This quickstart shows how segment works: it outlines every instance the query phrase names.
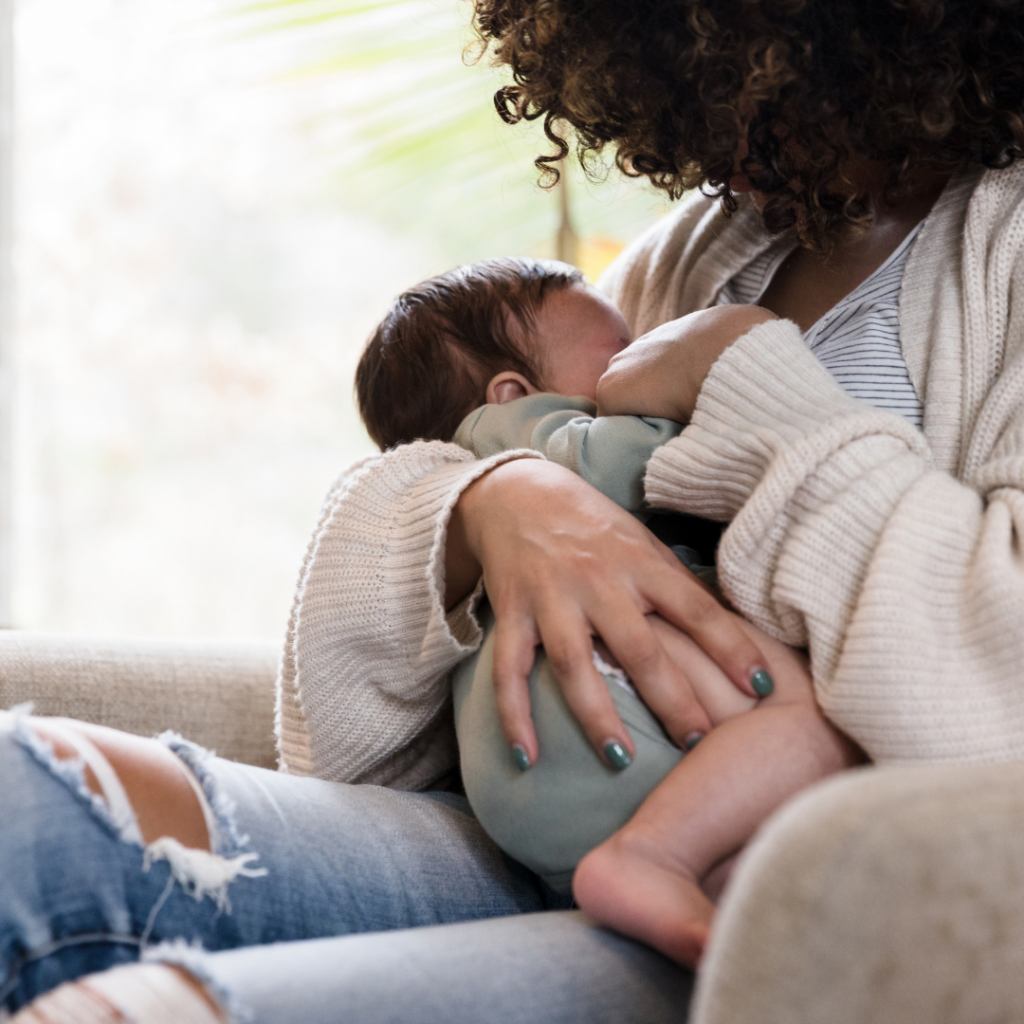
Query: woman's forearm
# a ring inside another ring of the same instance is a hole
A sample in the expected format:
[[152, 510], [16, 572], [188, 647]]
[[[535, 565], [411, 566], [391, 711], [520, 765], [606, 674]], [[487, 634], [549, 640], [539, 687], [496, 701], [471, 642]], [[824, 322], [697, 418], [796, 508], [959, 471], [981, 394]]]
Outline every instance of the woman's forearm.
[[634, 518], [568, 470], [521, 450], [481, 461], [453, 445], [418, 443], [389, 452], [357, 475], [326, 512], [302, 580], [290, 650], [293, 662], [284, 676], [305, 719], [311, 770], [322, 778], [414, 787], [429, 783], [455, 757], [449, 736], [439, 725], [448, 694], [445, 673], [479, 646], [481, 631], [464, 600], [483, 576], [498, 625], [494, 676], [507, 739], [537, 757], [526, 682], [538, 644], [544, 644], [569, 703], [595, 747], [603, 752], [612, 741], [628, 751], [632, 743], [592, 662], [592, 637], [602, 637], [674, 737], [711, 728], [686, 676], [672, 665], [645, 618], [655, 610], [687, 632], [738, 687], [752, 695], [755, 674], [766, 678], [763, 655], [705, 588]]
[[1018, 672], [1024, 660], [1024, 582], [1016, 546], [1024, 527], [1024, 410], [1006, 405], [1004, 423], [990, 429], [999, 442], [966, 483], [936, 469], [925, 437], [899, 416], [874, 410], [847, 397], [808, 350], [795, 327], [780, 322], [764, 325], [727, 351], [708, 377], [692, 424], [652, 458], [645, 484], [654, 504], [732, 520], [718, 551], [719, 581], [738, 610], [772, 634], [811, 651], [819, 702], [831, 719], [878, 761], [961, 759], [1007, 760], [1024, 758], [1024, 711]]
[[445, 535], [448, 513], [465, 487], [501, 459], [479, 461], [455, 445], [419, 442], [398, 448], [370, 462], [330, 499], [311, 546], [299, 585], [282, 676], [282, 697], [301, 714], [308, 739], [309, 769], [320, 778], [422, 789], [454, 764], [455, 749], [439, 718], [448, 699], [447, 671], [477, 647], [482, 634], [467, 609], [448, 616], [442, 602], [445, 574]]

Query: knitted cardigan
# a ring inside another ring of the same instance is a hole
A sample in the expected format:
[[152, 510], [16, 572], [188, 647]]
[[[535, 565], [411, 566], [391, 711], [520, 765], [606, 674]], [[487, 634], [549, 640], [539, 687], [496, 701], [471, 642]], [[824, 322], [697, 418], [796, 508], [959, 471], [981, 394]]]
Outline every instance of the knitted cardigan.
[[[912, 381], [924, 403], [924, 430], [847, 397], [807, 348], [796, 324], [778, 320], [757, 326], [726, 350], [706, 377], [691, 424], [651, 458], [644, 486], [651, 504], [730, 521], [718, 551], [719, 581], [738, 610], [775, 637], [809, 650], [820, 707], [878, 762], [935, 760], [1004, 761], [1024, 758], [1024, 337], [1024, 165], [1000, 171], [971, 171], [951, 180], [921, 228], [904, 274], [899, 317], [902, 346]], [[479, 462], [454, 445], [420, 442], [368, 459], [343, 475], [330, 494], [303, 567], [286, 642], [278, 696], [279, 745], [284, 769], [333, 779], [421, 789], [437, 779], [456, 761], [446, 672], [481, 641], [470, 598], [446, 616], [442, 606], [445, 532], [450, 512], [465, 486], [502, 460], [536, 455], [518, 450]], [[717, 205], [697, 195], [627, 249], [601, 281], [637, 334], [712, 303], [724, 282], [770, 242], [749, 203], [727, 219]]]

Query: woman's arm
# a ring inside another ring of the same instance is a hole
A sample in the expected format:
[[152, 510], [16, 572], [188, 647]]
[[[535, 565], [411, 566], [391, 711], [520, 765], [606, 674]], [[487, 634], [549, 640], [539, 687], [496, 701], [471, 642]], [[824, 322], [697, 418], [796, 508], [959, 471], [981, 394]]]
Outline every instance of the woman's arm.
[[606, 707], [607, 689], [592, 665], [592, 634], [602, 636], [672, 733], [680, 738], [711, 726], [684, 673], [670, 662], [644, 615], [654, 609], [686, 630], [750, 693], [750, 672], [764, 663], [759, 651], [709, 593], [636, 520], [570, 472], [521, 450], [478, 462], [462, 448], [434, 442], [408, 445], [368, 461], [336, 487], [323, 513], [300, 580], [281, 674], [282, 740], [291, 714], [291, 747], [301, 755], [286, 761], [290, 768], [334, 780], [422, 788], [444, 774], [456, 762], [445, 674], [478, 646], [482, 635], [469, 607], [483, 571], [500, 626], [499, 692], [513, 724], [509, 735], [536, 757], [536, 745], [523, 690], [536, 643], [543, 639], [557, 665], [571, 703], [599, 750], [612, 737], [631, 750], [631, 742], [616, 713]]
[[[832, 719], [882, 761], [934, 758], [1006, 759], [1024, 757], [1024, 691], [1019, 682], [1024, 655], [1024, 599], [1018, 547], [1024, 520], [1024, 315], [1024, 259], [1020, 242], [1024, 203], [1024, 172], [1015, 169], [966, 175], [939, 199], [910, 256], [901, 293], [900, 324], [906, 362], [925, 407], [925, 435], [900, 418], [851, 401], [810, 353], [795, 327], [782, 321], [758, 326], [724, 352], [707, 375], [690, 427], [654, 455], [644, 484], [654, 504], [732, 522], [718, 551], [719, 581], [740, 611], [774, 635], [810, 648], [820, 703]], [[739, 264], [730, 254], [754, 244], [753, 219], [741, 210], [730, 223], [713, 222], [715, 239], [704, 249], [672, 234], [673, 222], [622, 258], [609, 283], [612, 298], [635, 311], [629, 323], [637, 335], [713, 301], [717, 288]]]
[[[450, 512], [465, 486], [507, 459], [538, 458], [534, 453], [518, 451], [479, 461], [458, 446], [422, 441], [367, 460], [333, 487], [310, 545], [299, 581], [279, 681], [279, 727], [284, 765], [290, 770], [337, 781], [374, 783], [408, 789], [424, 788], [446, 773], [456, 761], [446, 676], [451, 667], [478, 647], [482, 636], [467, 599], [447, 613], [440, 598], [445, 588], [445, 544]], [[463, 597], [468, 597], [476, 582], [467, 578]]]
[[651, 503], [731, 522], [718, 551], [719, 581], [736, 608], [775, 637], [810, 649], [820, 706], [879, 762], [921, 759], [1007, 760], [1024, 758], [1024, 578], [1018, 549], [1024, 525], [1024, 362], [1020, 348], [1008, 360], [973, 431], [960, 479], [934, 468], [926, 437], [897, 415], [875, 411], [847, 397], [809, 351], [793, 324], [777, 320], [754, 328], [722, 354], [705, 380], [690, 427], [653, 456], [645, 483]]
[[532, 760], [538, 755], [524, 686], [537, 643], [544, 641], [573, 708], [599, 751], [611, 740], [633, 747], [592, 661], [592, 636], [601, 635], [674, 737], [711, 728], [687, 678], [666, 655], [645, 616], [655, 610], [691, 634], [748, 694], [751, 675], [763, 665], [761, 653], [699, 582], [631, 516], [567, 470], [520, 450], [478, 461], [456, 445], [417, 442], [369, 460], [335, 486], [324, 509], [301, 574], [279, 681], [279, 732], [284, 763], [290, 770], [335, 780], [421, 788], [444, 774], [455, 762], [445, 674], [482, 640], [469, 601], [483, 576], [499, 623], [496, 677], [510, 741], [522, 743]]
[[494, 674], [499, 709], [508, 743], [522, 745], [532, 763], [539, 752], [529, 712], [527, 681], [537, 645], [542, 643], [569, 703], [595, 748], [602, 752], [611, 740], [631, 751], [632, 743], [593, 664], [593, 636], [600, 636], [670, 734], [678, 740], [710, 728], [708, 716], [695, 697], [690, 681], [668, 656], [646, 617], [653, 610], [691, 636], [745, 693], [754, 695], [753, 679], [763, 690], [768, 679], [763, 655], [730, 615], [691, 573], [635, 519], [569, 471], [545, 461], [501, 466], [468, 486], [454, 510], [447, 553], [448, 603], [460, 601], [481, 571], [497, 623]]

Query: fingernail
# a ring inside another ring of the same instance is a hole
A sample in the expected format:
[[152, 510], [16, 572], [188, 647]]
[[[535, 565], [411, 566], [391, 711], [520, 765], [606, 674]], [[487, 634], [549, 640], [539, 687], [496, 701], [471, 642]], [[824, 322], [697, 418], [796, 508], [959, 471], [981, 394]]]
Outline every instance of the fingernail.
[[606, 758], [612, 767], [621, 772], [632, 764], [632, 758], [626, 749], [618, 741], [609, 741], [604, 745], [603, 750]]
[[684, 746], [687, 751], [691, 750], [703, 739], [705, 734], [699, 731], [695, 731], [684, 738]]
[[522, 772], [527, 771], [531, 766], [529, 756], [525, 748], [518, 744], [514, 744], [511, 749], [514, 761], [518, 769]]
[[770, 695], [774, 690], [774, 683], [772, 678], [766, 670], [762, 669], [756, 669], [751, 676], [751, 684], [755, 692], [758, 696], [763, 697]]

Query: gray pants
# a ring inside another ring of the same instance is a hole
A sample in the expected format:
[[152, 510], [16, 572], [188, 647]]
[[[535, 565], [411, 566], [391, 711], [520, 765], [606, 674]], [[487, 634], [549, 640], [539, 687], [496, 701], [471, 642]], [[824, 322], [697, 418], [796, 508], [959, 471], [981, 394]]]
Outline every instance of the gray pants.
[[653, 951], [589, 924], [580, 912], [550, 912], [433, 927], [250, 948], [207, 956], [207, 976], [252, 1008], [255, 1024], [340, 1024], [343, 1020], [365, 1024], [610, 1024], [681, 1024], [686, 1018], [693, 977]]

